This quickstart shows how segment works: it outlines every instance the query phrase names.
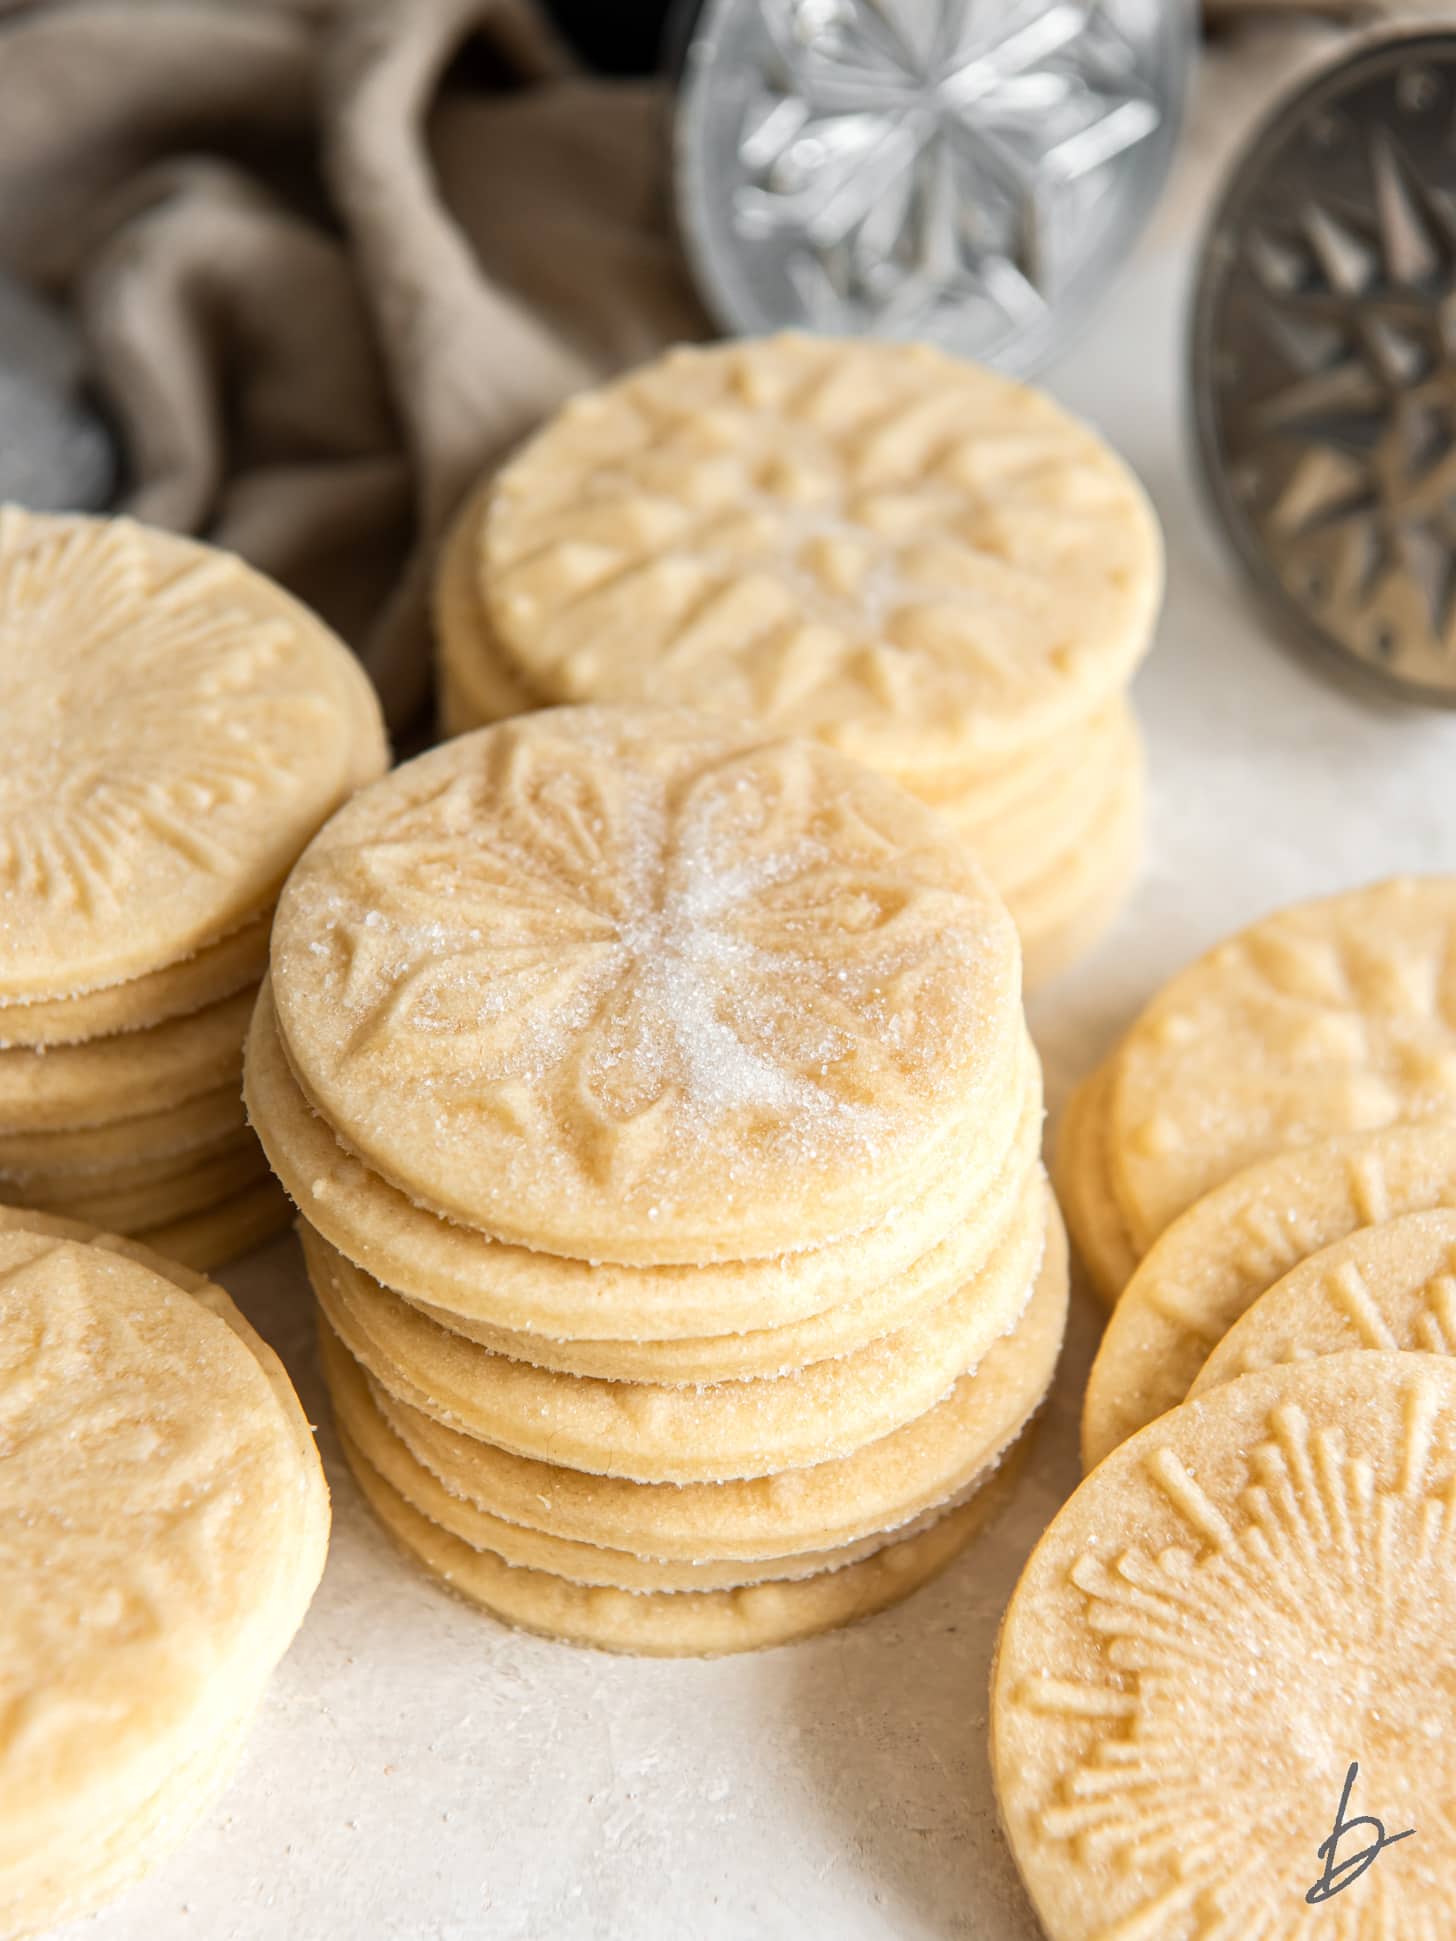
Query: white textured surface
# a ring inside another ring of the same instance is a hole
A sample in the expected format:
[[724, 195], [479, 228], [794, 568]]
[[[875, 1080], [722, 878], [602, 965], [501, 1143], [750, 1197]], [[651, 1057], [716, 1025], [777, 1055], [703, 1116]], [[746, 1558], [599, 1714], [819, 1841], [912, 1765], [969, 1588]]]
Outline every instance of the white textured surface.
[[[315, 1941], [426, 1941], [668, 1941], [811, 1936], [1032, 1941], [1036, 1933], [996, 1830], [984, 1751], [988, 1665], [999, 1611], [1036, 1532], [1075, 1480], [1074, 1409], [1097, 1320], [1090, 1298], [1079, 1297], [1055, 1407], [1013, 1511], [937, 1585], [859, 1629], [760, 1657], [712, 1664], [626, 1662], [512, 1635], [434, 1590], [369, 1522], [324, 1433], [338, 1519], [329, 1571], [305, 1631], [279, 1674], [239, 1779], [182, 1855], [83, 1933], [97, 1941]], [[1101, 949], [1037, 1001], [1034, 1016], [1054, 1104], [1162, 977], [1215, 937], [1276, 904], [1399, 870], [1456, 869], [1456, 719], [1381, 704], [1279, 648], [1234, 580], [1197, 502], [1181, 442], [1182, 265], [1163, 242], [1148, 252], [1051, 388], [1102, 425], [1144, 475], [1167, 525], [1172, 583], [1159, 648], [1138, 685], [1154, 776], [1149, 859], [1136, 899]], [[320, 1408], [301, 1273], [291, 1239], [225, 1277], [252, 1318], [289, 1358], [311, 1409]]]

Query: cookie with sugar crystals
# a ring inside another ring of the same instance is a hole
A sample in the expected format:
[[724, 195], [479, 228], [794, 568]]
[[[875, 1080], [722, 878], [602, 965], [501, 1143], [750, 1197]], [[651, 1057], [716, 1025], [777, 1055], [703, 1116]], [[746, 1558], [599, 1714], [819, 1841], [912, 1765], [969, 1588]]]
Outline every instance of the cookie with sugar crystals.
[[[924, 345], [787, 335], [674, 351], [600, 390], [573, 400], [497, 476], [452, 547], [452, 597], [441, 601], [445, 661], [460, 694], [494, 654], [511, 688], [550, 702], [669, 702], [759, 724], [765, 733], [812, 736], [885, 771], [910, 774], [995, 760], [1051, 737], [1121, 690], [1147, 647], [1162, 585], [1158, 525], [1133, 475], [1099, 438], [1038, 392]], [[472, 603], [484, 648], [470, 638]]]
[[70, 998], [41, 999], [0, 1004], [0, 1047], [68, 1045], [147, 1028], [207, 1007], [247, 987], [255, 987], [266, 969], [272, 909], [183, 960], [136, 978]]
[[1079, 1257], [1097, 1294], [1109, 1306], [1115, 1305], [1138, 1264], [1109, 1172], [1107, 1153], [1107, 1099], [1111, 1081], [1111, 1060], [1089, 1073], [1065, 1104], [1057, 1134], [1052, 1170], [1058, 1197]]
[[980, 1274], [927, 1316], [854, 1352], [775, 1377], [684, 1386], [613, 1382], [561, 1375], [491, 1353], [437, 1325], [345, 1262], [305, 1227], [303, 1237], [310, 1275], [324, 1315], [346, 1346], [392, 1394], [449, 1425], [525, 1456], [643, 1482], [713, 1482], [800, 1468], [847, 1454], [925, 1412], [1014, 1325], [1031, 1297], [1045, 1240], [1049, 1195], [1037, 1181], [1013, 1229]]
[[1183, 1399], [1211, 1350], [1262, 1294], [1302, 1261], [1357, 1229], [1377, 1225], [1412, 1211], [1456, 1205], [1456, 1122], [1401, 1124], [1294, 1150], [1245, 1170], [1195, 1204], [1168, 1229], [1137, 1269], [1114, 1309], [1088, 1379], [1082, 1422], [1082, 1460], [1090, 1468], [1125, 1438]]
[[977, 1139], [1009, 1082], [1021, 1033], [1018, 941], [1004, 906], [944, 823], [895, 787], [812, 742], [759, 740], [698, 717], [652, 708], [546, 710], [462, 738], [407, 764], [359, 795], [313, 841], [288, 880], [274, 926], [272, 988], [280, 1036], [301, 1089], [349, 1147], [398, 1188], [441, 1213], [499, 1237], [570, 1256], [643, 1265], [760, 1258], [868, 1228], [958, 1152], [970, 1176], [992, 1177], [1000, 1156]]
[[327, 1327], [320, 1329], [320, 1349], [334, 1416], [342, 1436], [414, 1511], [475, 1550], [486, 1551], [512, 1567], [543, 1571], [577, 1584], [644, 1592], [716, 1591], [734, 1589], [766, 1581], [796, 1581], [857, 1562], [928, 1526], [953, 1505], [928, 1511], [896, 1533], [876, 1532], [843, 1546], [751, 1561], [703, 1558], [669, 1563], [592, 1543], [571, 1541], [505, 1519], [448, 1490], [390, 1428], [364, 1374]]
[[237, 1080], [243, 1040], [254, 1001], [250, 990], [148, 1029], [49, 1049], [21, 1047], [0, 1050], [0, 1125], [8, 1132], [32, 1133], [99, 1126], [125, 1114], [153, 1114]]
[[901, 1537], [866, 1558], [801, 1579], [766, 1581], [732, 1590], [655, 1592], [584, 1585], [542, 1570], [510, 1565], [488, 1550], [477, 1549], [424, 1516], [397, 1491], [343, 1433], [340, 1441], [362, 1493], [393, 1538], [446, 1587], [512, 1627], [604, 1650], [651, 1656], [712, 1656], [769, 1648], [854, 1622], [898, 1602], [944, 1569], [1009, 1501], [1024, 1451], [1017, 1445], [972, 1496], [913, 1535]]
[[[448, 1311], [452, 1321], [586, 1343], [643, 1342], [658, 1348], [681, 1340], [779, 1330], [884, 1291], [951, 1235], [969, 1264], [983, 1256], [1013, 1207], [1018, 1180], [1006, 1175], [1004, 1158], [989, 1186], [955, 1156], [868, 1230], [823, 1246], [751, 1262], [727, 1261], [695, 1266], [632, 1267], [569, 1259], [498, 1241], [426, 1210], [348, 1152], [302, 1096], [279, 1039], [269, 983], [265, 979], [250, 1030], [244, 1071], [248, 1112], [275, 1172], [311, 1226], [355, 1264], [419, 1304]], [[1009, 1083], [981, 1131], [1017, 1143], [1021, 1117], [1033, 1112], [1032, 1145], [1039, 1143], [1040, 1075], [1034, 1052], [1023, 1032], [1016, 1084]]]
[[1203, 1941], [1330, 1931], [1357, 1941], [1445, 1934], [1456, 1884], [1456, 1832], [1445, 1806], [1456, 1791], [1456, 1742], [1432, 1696], [1456, 1686], [1456, 1546], [1450, 1539], [1456, 1471], [1456, 1363], [1442, 1356], [1366, 1352], [1248, 1374], [1184, 1404], [1127, 1441], [1084, 1481], [1041, 1538], [1007, 1608], [992, 1678], [992, 1771], [1011, 1848], [1049, 1941]]
[[777, 1376], [808, 1364], [852, 1352], [928, 1315], [987, 1266], [1028, 1196], [1042, 1191], [1040, 1088], [1022, 1113], [1013, 1147], [976, 1217], [957, 1221], [901, 1273], [803, 1319], [756, 1330], [660, 1340], [579, 1340], [495, 1327], [416, 1300], [413, 1304], [437, 1323], [499, 1354], [562, 1373], [619, 1381], [690, 1384]]
[[191, 1216], [265, 1178], [267, 1162], [252, 1135], [243, 1130], [219, 1148], [168, 1162], [140, 1177], [96, 1175], [0, 1182], [0, 1186], [16, 1204], [60, 1213], [108, 1229], [136, 1233]]
[[1456, 1355], [1456, 1208], [1439, 1208], [1413, 1213], [1356, 1232], [1309, 1257], [1260, 1297], [1214, 1348], [1188, 1393], [1196, 1395], [1245, 1373], [1330, 1354], [1371, 1350], [1401, 1350]]
[[6, 750], [0, 774], [0, 998], [62, 1000], [175, 965], [252, 919], [270, 900], [304, 842], [358, 781], [388, 763], [377, 701], [358, 661], [307, 609], [232, 555], [125, 521], [32, 515], [11, 506], [0, 512], [0, 711]]
[[603, 1544], [641, 1556], [683, 1563], [705, 1556], [749, 1562], [844, 1545], [906, 1525], [926, 1512], [956, 1500], [999, 1459], [1039, 1407], [1051, 1383], [1063, 1338], [1068, 1302], [1066, 1243], [1059, 1222], [1053, 1220], [1037, 1285], [1021, 1319], [937, 1405], [891, 1434], [831, 1462], [755, 1478], [708, 1484], [645, 1484], [571, 1469], [520, 1456], [447, 1427], [370, 1381], [371, 1395], [385, 1421], [414, 1457], [456, 1496], [513, 1522], [570, 1541]]
[[160, 1110], [129, 1114], [94, 1125], [29, 1132], [0, 1130], [0, 1197], [7, 1179], [29, 1172], [102, 1172], [122, 1163], [163, 1160], [214, 1143], [245, 1127], [244, 1107], [236, 1082], [226, 1080], [219, 1086]]
[[1024, 978], [1028, 986], [1041, 987], [1091, 946], [1111, 922], [1134, 880], [1142, 856], [1144, 785], [1140, 745], [1088, 820], [1071, 831], [1063, 847], [1032, 879], [1006, 885], [1004, 894], [1023, 941]]
[[1280, 911], [1221, 944], [1174, 978], [1131, 1027], [1118, 1054], [1109, 1103], [1109, 1159], [1133, 1242], [1143, 1253], [1178, 1214], [1233, 1173], [1276, 1151], [1413, 1117], [1456, 1114], [1456, 876], [1393, 880]]
[[193, 1214], [142, 1231], [139, 1237], [161, 1254], [191, 1268], [208, 1271], [262, 1244], [288, 1227], [293, 1219], [292, 1205], [275, 1180], [269, 1176]]
[[77, 1913], [170, 1848], [186, 1827], [190, 1797], [217, 1779], [269, 1677], [300, 1623], [324, 1565], [329, 1501], [310, 1430], [282, 1368], [218, 1288], [138, 1247], [61, 1222], [0, 1209], [0, 1381], [7, 1454], [0, 1466], [0, 1656], [12, 1701], [0, 1737], [0, 1929], [22, 1933]]

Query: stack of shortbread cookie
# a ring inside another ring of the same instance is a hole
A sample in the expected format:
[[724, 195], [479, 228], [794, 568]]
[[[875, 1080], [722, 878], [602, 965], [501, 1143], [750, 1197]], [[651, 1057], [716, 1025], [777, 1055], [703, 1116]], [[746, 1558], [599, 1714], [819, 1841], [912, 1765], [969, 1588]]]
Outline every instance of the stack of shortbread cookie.
[[322, 1572], [329, 1528], [328, 1494], [310, 1430], [281, 1365], [218, 1288], [131, 1243], [49, 1216], [0, 1210], [0, 1695], [0, 1934], [27, 1934], [91, 1910], [146, 1870], [203, 1815], [236, 1762], [268, 1677], [298, 1628]]
[[147, 1237], [160, 1251], [198, 1266], [225, 1258], [279, 1225], [286, 1207], [245, 1124], [240, 1095], [242, 1041], [266, 955], [272, 908], [284, 876], [312, 833], [356, 787], [380, 774], [389, 760], [378, 705], [356, 658], [303, 607], [231, 556], [127, 522], [33, 516], [0, 510], [0, 710], [6, 756], [0, 768], [0, 1198]]
[[784, 336], [674, 352], [624, 380], [572, 403], [466, 506], [447, 549], [437, 588], [442, 726], [454, 734], [529, 708], [560, 702], [674, 702], [774, 733], [806, 734], [865, 761], [940, 809], [974, 847], [1019, 924], [1030, 983], [1068, 962], [1108, 920], [1131, 881], [1141, 844], [1142, 745], [1123, 690], [1151, 641], [1163, 576], [1157, 523], [1135, 478], [1099, 439], [1040, 394], [926, 346]]
[[1173, 1941], [1329, 1932], [1358, 1941], [1448, 1934], [1456, 1840], [1444, 1805], [1456, 1788], [1456, 1739], [1435, 1696], [1456, 1687], [1456, 1364], [1449, 1355], [1298, 1337], [1283, 1337], [1294, 1358], [1235, 1376], [1232, 1367], [1108, 1454], [1051, 1522], [1014, 1593], [1002, 1630], [992, 1682], [991, 1758], [1004, 1826], [1048, 1941], [1124, 1936]]
[[1007, 1612], [993, 1688], [993, 1767], [1010, 1842], [1049, 1937], [1285, 1933], [1349, 1887], [1347, 1933], [1439, 1934], [1448, 1926], [1453, 1842], [1435, 1802], [1456, 1787], [1451, 1735], [1433, 1724], [1430, 1695], [1456, 1680], [1456, 1546], [1451, 1541], [1456, 1425], [1456, 878], [1395, 881], [1285, 911], [1256, 924], [1173, 979], [1073, 1103], [1059, 1154], [1066, 1202], [1087, 1262], [1116, 1303], [1088, 1382], [1082, 1426], [1086, 1480], [1040, 1542]]
[[951, 830], [899, 789], [813, 742], [754, 739], [689, 713], [625, 707], [544, 711], [449, 743], [365, 791], [315, 838], [285, 886], [247, 1057], [248, 1109], [276, 1171], [300, 1208], [339, 1427], [361, 1487], [398, 1539], [455, 1588], [514, 1624], [609, 1648], [679, 1654], [752, 1649], [846, 1621], [903, 1595], [956, 1553], [1000, 1497], [1010, 1451], [1051, 1381], [1067, 1302], [1065, 1248], [1039, 1160], [1040, 1078], [1021, 1015], [1017, 937], [1002, 905]]
[[1063, 1115], [1056, 1161], [1057, 1186], [1076, 1244], [1096, 1288], [1112, 1303], [1169, 1224], [1243, 1167], [1286, 1150], [1408, 1119], [1442, 1117], [1456, 1110], [1456, 877], [1395, 880], [1277, 912], [1216, 947], [1174, 978], [1134, 1023], [1112, 1055], [1077, 1090]]

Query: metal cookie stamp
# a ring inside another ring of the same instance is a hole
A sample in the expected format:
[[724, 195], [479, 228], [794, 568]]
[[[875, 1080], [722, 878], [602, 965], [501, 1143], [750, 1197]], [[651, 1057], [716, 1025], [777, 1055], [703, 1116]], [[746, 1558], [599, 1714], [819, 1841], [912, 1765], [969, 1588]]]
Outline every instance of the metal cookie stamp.
[[1206, 484], [1220, 521], [1255, 582], [1302, 633], [1420, 698], [1456, 706], [1456, 34], [1426, 32], [1372, 42], [1295, 90], [1274, 110], [1232, 172], [1207, 233], [1199, 276], [1191, 347], [1197, 432]]
[[749, 334], [796, 326], [837, 333], [922, 337], [1015, 372], [1036, 367], [1073, 331], [1116, 272], [1151, 209], [1170, 162], [1194, 37], [1187, 0], [706, 0], [685, 49], [675, 129], [675, 170], [680, 229], [704, 299], [726, 331]]

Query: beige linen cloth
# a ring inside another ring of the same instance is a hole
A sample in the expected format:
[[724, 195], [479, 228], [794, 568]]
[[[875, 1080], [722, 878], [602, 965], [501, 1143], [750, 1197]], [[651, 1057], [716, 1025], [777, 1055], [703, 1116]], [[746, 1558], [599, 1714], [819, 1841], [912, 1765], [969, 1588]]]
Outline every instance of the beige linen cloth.
[[[360, 649], [397, 731], [418, 723], [428, 690], [428, 583], [434, 549], [463, 490], [570, 391], [706, 328], [670, 231], [665, 94], [655, 83], [593, 80], [580, 72], [526, 0], [212, 0], [58, 0], [19, 6], [0, 0], [0, 261], [72, 310], [128, 455], [127, 511], [234, 548], [301, 594]], [[1208, 168], [1284, 71], [1330, 41], [1331, 27], [1267, 20], [1226, 35], [1205, 62], [1205, 100], [1171, 215], [1185, 220]]]
[[313, 603], [364, 654], [396, 729], [418, 716], [428, 685], [427, 573], [433, 545], [464, 487], [569, 391], [706, 327], [671, 237], [662, 182], [662, 107], [654, 86], [585, 78], [526, 6], [506, 0], [387, 0], [330, 10], [267, 4], [185, 5], [173, 0], [78, 0], [0, 10], [0, 261], [75, 312], [128, 456], [127, 511], [234, 547]]

